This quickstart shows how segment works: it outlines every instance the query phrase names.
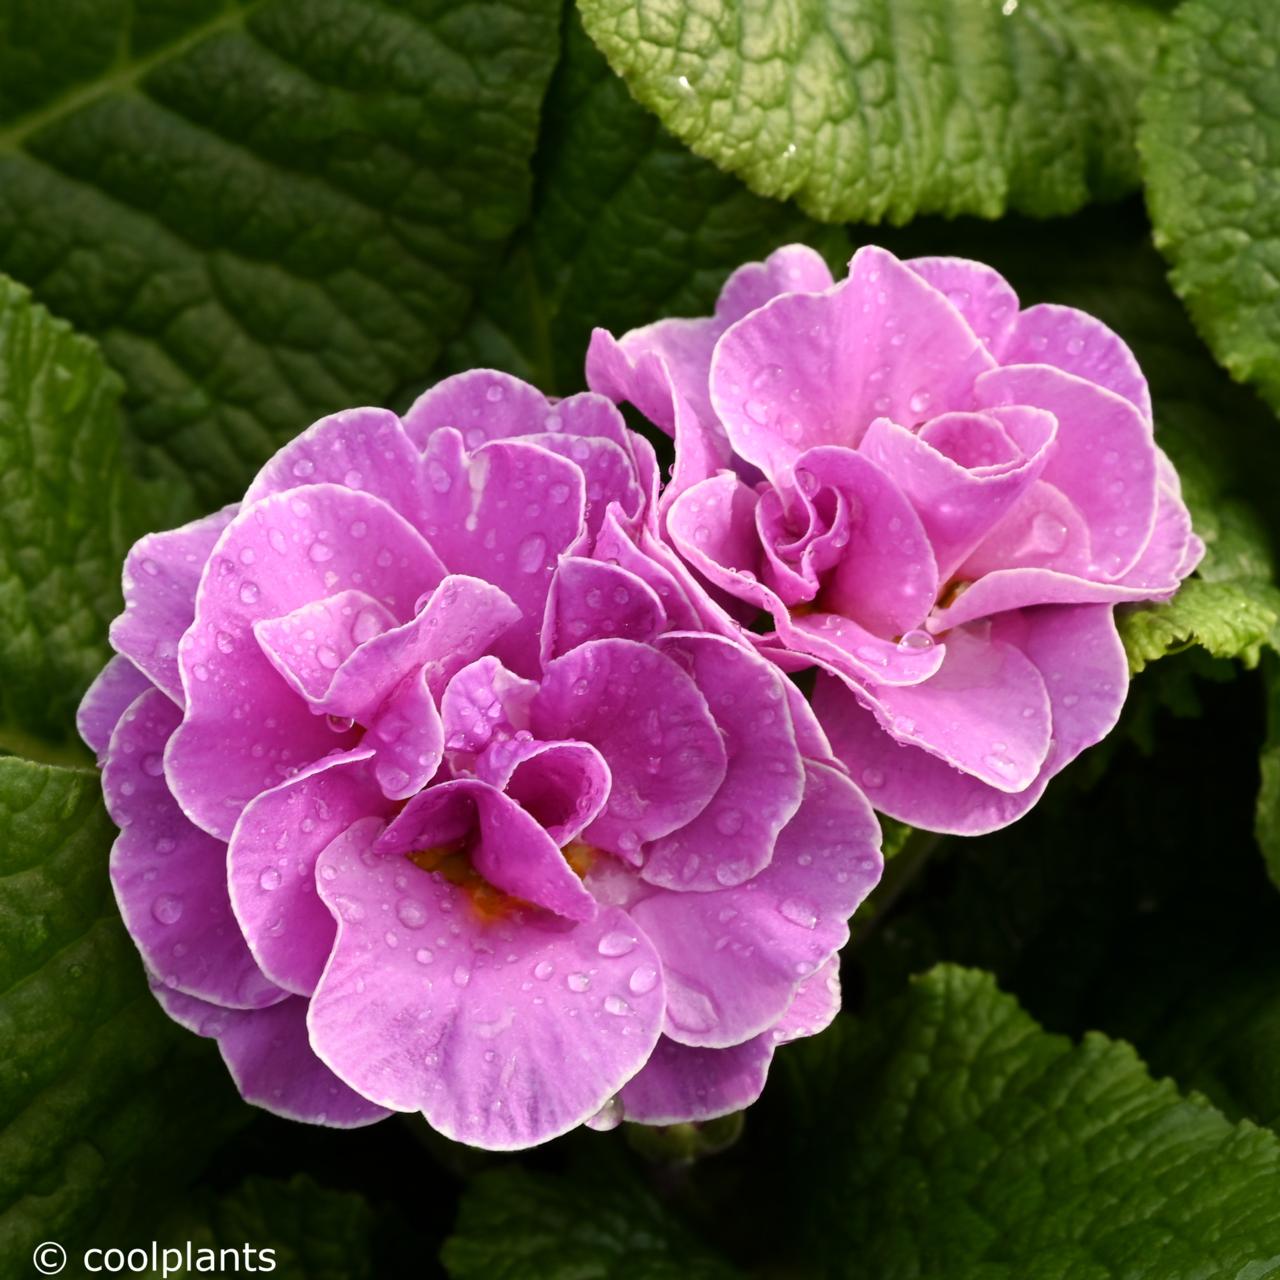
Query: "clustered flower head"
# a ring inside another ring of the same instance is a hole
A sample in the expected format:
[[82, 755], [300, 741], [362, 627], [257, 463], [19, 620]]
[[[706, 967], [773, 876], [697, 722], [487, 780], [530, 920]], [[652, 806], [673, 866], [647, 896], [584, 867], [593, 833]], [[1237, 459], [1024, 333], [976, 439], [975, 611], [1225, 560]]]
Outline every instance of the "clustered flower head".
[[[168, 1014], [218, 1045], [245, 1099], [292, 1118], [349, 1127], [412, 1111], [455, 1140], [493, 1149], [524, 1148], [586, 1123], [701, 1121], [742, 1108], [759, 1094], [776, 1047], [824, 1028], [839, 1007], [838, 950], [882, 867], [874, 809], [938, 830], [988, 830], [1025, 812], [1054, 772], [1113, 725], [1128, 683], [1113, 604], [1169, 596], [1200, 557], [1172, 468], [1153, 442], [1147, 388], [1126, 346], [1094, 319], [1061, 307], [1020, 308], [1006, 282], [980, 264], [861, 251], [839, 286], [810, 251], [789, 247], [731, 277], [713, 316], [593, 339], [586, 392], [553, 403], [522, 381], [481, 369], [438, 383], [405, 414], [356, 409], [318, 421], [269, 461], [239, 503], [186, 527], [145, 537], [130, 552], [112, 659], [81, 704], [80, 732], [101, 757], [107, 806], [120, 829], [110, 872], [122, 913]], [[676, 438], [673, 477], [662, 491], [652, 446], [626, 427], [615, 402], [627, 400]], [[817, 667], [812, 707], [793, 674]]]
[[598, 330], [588, 356], [588, 384], [616, 400], [628, 400], [676, 438], [676, 465], [661, 502], [664, 536], [697, 575], [709, 627], [727, 635], [753, 622], [756, 649], [788, 672], [817, 668], [813, 707], [840, 758], [879, 810], [917, 826], [969, 835], [1001, 827], [1029, 810], [1054, 774], [1113, 728], [1128, 688], [1127, 662], [1113, 621], [1116, 603], [1168, 599], [1202, 556], [1170, 461], [1155, 443], [1148, 386], [1130, 350], [1116, 334], [1084, 312], [1054, 304], [1023, 308], [1006, 280], [982, 263], [950, 258], [897, 259], [878, 247], [860, 249], [837, 285], [816, 253], [793, 245], [731, 276], [711, 318], [662, 321], [617, 340]]
[[125, 610], [110, 630], [116, 656], [83, 701], [80, 731], [102, 758], [106, 802], [120, 830], [110, 870], [121, 911], [168, 1013], [216, 1041], [244, 1097], [288, 1117], [346, 1127], [412, 1111], [455, 1140], [495, 1149], [531, 1146], [583, 1123], [700, 1121], [738, 1109], [757, 1097], [776, 1046], [824, 1027], [840, 1003], [836, 959], [852, 913], [880, 876], [879, 829], [869, 803], [841, 766], [796, 687], [751, 645], [702, 626], [699, 585], [657, 534], [657, 461], [607, 398], [587, 392], [555, 403], [506, 375], [480, 370], [439, 383], [404, 415], [362, 408], [320, 420], [270, 460], [239, 504], [183, 528], [142, 538], [125, 564]]

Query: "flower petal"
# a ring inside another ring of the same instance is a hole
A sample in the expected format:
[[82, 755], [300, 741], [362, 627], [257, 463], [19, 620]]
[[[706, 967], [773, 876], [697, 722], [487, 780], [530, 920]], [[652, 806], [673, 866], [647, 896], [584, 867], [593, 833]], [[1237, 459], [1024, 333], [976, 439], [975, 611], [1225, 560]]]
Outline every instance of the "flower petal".
[[907, 424], [946, 410], [971, 407], [973, 379], [996, 364], [955, 307], [925, 280], [881, 248], [864, 247], [852, 258], [848, 279], [823, 294], [784, 294], [729, 327], [717, 346], [710, 373], [711, 400], [737, 453], [777, 483], [784, 482], [800, 453], [817, 445], [856, 447], [875, 416], [886, 416]]
[[1019, 301], [1015, 291], [996, 270], [980, 262], [956, 257], [924, 257], [907, 260], [904, 264], [944, 295], [961, 314], [989, 352], [999, 359], [1017, 322]]
[[110, 814], [121, 830], [110, 856], [111, 880], [124, 921], [148, 968], [172, 989], [229, 1007], [254, 1008], [277, 1002], [287, 994], [262, 975], [233, 917], [226, 884], [226, 846], [189, 823], [166, 788], [162, 765], [164, 745], [181, 719], [181, 711], [160, 690], [152, 688], [140, 696], [123, 715], [112, 737], [102, 782]]
[[1114, 331], [1093, 316], [1074, 308], [1052, 304], [1038, 304], [1019, 313], [1012, 332], [997, 355], [1003, 365], [1049, 365], [1111, 391], [1132, 403], [1147, 422], [1152, 421], [1152, 406], [1148, 384], [1130, 348]]
[[98, 757], [101, 765], [114, 728], [129, 705], [152, 686], [152, 682], [127, 658], [117, 654], [111, 658], [91, 684], [79, 704], [76, 717], [77, 729], [82, 739]]
[[368, 816], [389, 817], [393, 808], [372, 779], [367, 766], [373, 748], [365, 747], [325, 758], [251, 801], [237, 821], [227, 850], [225, 873], [236, 921], [262, 971], [281, 987], [302, 996], [312, 993], [332, 949], [335, 933], [332, 919], [316, 893], [316, 857], [348, 826]]
[[238, 509], [233, 505], [177, 529], [146, 535], [135, 543], [124, 564], [124, 611], [110, 623], [110, 643], [180, 706], [185, 702], [178, 666], [178, 644], [194, 617], [196, 592], [202, 571], [212, 549]]
[[1050, 778], [1088, 746], [1100, 740], [1116, 723], [1127, 686], [1127, 662], [1108, 606], [1087, 605], [1031, 609], [1010, 617], [1011, 626], [992, 626], [1006, 643], [1016, 643], [1043, 674], [1051, 705], [1052, 737], [1049, 752], [1034, 782], [1014, 795], [991, 787], [920, 749], [896, 742], [839, 682], [820, 675], [813, 702], [837, 754], [882, 812], [925, 829], [969, 835], [983, 834], [1004, 827], [1027, 812], [1040, 798]]
[[197, 1034], [215, 1039], [243, 1099], [283, 1118], [344, 1129], [364, 1126], [385, 1118], [390, 1112], [356, 1093], [334, 1075], [310, 1049], [306, 1024], [308, 1005], [306, 1000], [293, 996], [265, 1010], [229, 1011], [179, 994], [153, 983], [153, 992], [170, 1017]]
[[586, 498], [583, 473], [578, 465], [544, 448], [518, 440], [499, 440], [481, 446], [473, 455], [464, 453], [458, 432], [446, 428], [435, 432], [428, 443], [428, 470], [433, 477], [425, 531], [451, 573], [473, 575], [503, 590], [521, 611], [521, 618], [494, 643], [494, 652], [517, 674], [532, 675], [538, 668], [538, 637], [554, 568], [560, 555], [571, 550], [583, 531]]
[[821, 970], [801, 982], [786, 1013], [773, 1028], [741, 1044], [722, 1049], [691, 1047], [663, 1036], [643, 1069], [627, 1084], [620, 1095], [626, 1119], [637, 1123], [660, 1125], [704, 1121], [742, 1110], [761, 1095], [776, 1046], [818, 1032], [831, 1023], [840, 1007], [839, 966], [835, 956]]
[[599, 561], [567, 556], [561, 559], [552, 581], [542, 633], [542, 659], [544, 663], [587, 641], [615, 636], [643, 643], [651, 641], [666, 628], [666, 615], [657, 592], [642, 579], [620, 566]]
[[571, 920], [586, 921], [596, 916], [596, 903], [539, 822], [510, 797], [479, 779], [454, 779], [423, 791], [412, 798], [379, 839], [375, 848], [383, 855], [439, 850], [462, 841], [472, 866], [491, 887]]
[[709, 704], [727, 751], [727, 769], [723, 783], [705, 808], [686, 825], [645, 847], [642, 877], [651, 884], [678, 890], [714, 890], [746, 881], [770, 864], [778, 834], [794, 818], [804, 792], [804, 771], [788, 709], [785, 678], [769, 662], [723, 638], [704, 635], [678, 634], [662, 638], [657, 647], [688, 670]]
[[631, 907], [631, 916], [652, 940], [662, 958], [668, 997], [664, 1034], [685, 1044], [715, 1048], [738, 1044], [774, 1025], [786, 1010], [801, 980], [821, 968], [848, 938], [848, 918], [877, 882], [882, 868], [879, 827], [869, 804], [844, 771], [807, 761], [805, 795], [798, 812], [779, 836], [771, 863], [753, 879], [737, 887], [704, 893], [658, 892]]
[[608, 806], [584, 834], [591, 843], [632, 861], [637, 861], [642, 844], [659, 839], [689, 822], [705, 807], [726, 777], [726, 752], [707, 703], [690, 677], [671, 659], [649, 647], [625, 640], [607, 639], [584, 644], [548, 664], [533, 704], [531, 728], [536, 736], [548, 740], [580, 740], [598, 748], [609, 767], [613, 781]]
[[1058, 420], [1057, 439], [1041, 478], [1058, 488], [1085, 518], [1098, 571], [1116, 579], [1133, 566], [1151, 537], [1156, 515], [1157, 475], [1150, 423], [1130, 401], [1113, 392], [1046, 365], [1007, 366], [983, 375], [976, 384], [976, 395], [982, 406], [1025, 405], [1050, 410]]
[[[319, 884], [338, 921], [338, 946], [311, 1005], [309, 1028], [317, 1053], [362, 1094], [397, 1111], [421, 1110], [432, 1127], [457, 1141], [498, 1151], [527, 1147], [560, 1135], [594, 1115], [644, 1064], [659, 1036], [663, 997], [659, 965], [651, 946], [620, 910], [604, 909], [593, 923], [572, 925], [535, 911], [486, 923], [473, 913], [462, 890], [392, 857], [363, 861], [371, 830], [357, 826], [324, 853]], [[416, 923], [394, 928], [396, 945], [388, 942], [388, 921]]]

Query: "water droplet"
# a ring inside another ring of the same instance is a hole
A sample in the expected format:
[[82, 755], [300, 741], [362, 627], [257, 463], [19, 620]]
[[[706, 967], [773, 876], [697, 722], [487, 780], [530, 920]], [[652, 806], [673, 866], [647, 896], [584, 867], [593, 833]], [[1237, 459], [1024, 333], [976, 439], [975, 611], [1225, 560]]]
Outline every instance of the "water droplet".
[[152, 753], [145, 756], [142, 761], [142, 769], [149, 775], [153, 777], [159, 777], [163, 772], [163, 759], [158, 753]]
[[817, 913], [811, 904], [795, 898], [787, 898], [780, 903], [778, 909], [780, 914], [786, 919], [797, 926], [807, 929], [813, 929], [817, 922]]
[[721, 835], [732, 836], [740, 831], [744, 822], [744, 817], [741, 811], [734, 807], [726, 807], [717, 814], [714, 821], [717, 830]]
[[464, 987], [469, 984], [471, 976], [470, 970], [464, 965], [458, 965], [454, 970], [452, 977], [454, 984], [459, 987]]
[[396, 911], [398, 919], [406, 928], [415, 929], [423, 927], [427, 920], [427, 914], [422, 904], [415, 900], [405, 897], [398, 902]]
[[435, 954], [428, 948], [423, 947], [418, 949], [415, 953], [415, 959], [419, 964], [426, 965], [432, 963]]
[[316, 651], [316, 657], [320, 665], [330, 670], [336, 669], [340, 664], [340, 657], [333, 648], [327, 645], [320, 645]]
[[885, 780], [885, 774], [880, 770], [873, 767], [868, 767], [862, 771], [862, 781], [865, 786], [872, 789], [877, 788], [883, 785]]
[[353, 728], [355, 723], [354, 719], [350, 717], [343, 717], [330, 714], [326, 716], [326, 725], [332, 732], [339, 733], [343, 733], [347, 732]]
[[621, 931], [614, 931], [604, 935], [600, 940], [597, 947], [599, 954], [608, 957], [619, 957], [627, 954], [634, 949], [637, 940], [631, 935]]
[[549, 979], [554, 972], [554, 965], [548, 961], [544, 960], [539, 962], [534, 966], [533, 973], [536, 978], [542, 981]]
[[504, 397], [505, 393], [504, 388], [499, 384], [495, 383], [490, 385], [486, 391], [486, 398], [489, 402], [494, 403], [500, 402]]
[[568, 989], [576, 993], [581, 993], [586, 991], [590, 986], [591, 979], [589, 975], [581, 972], [569, 974], [565, 981]]
[[521, 571], [528, 574], [537, 572], [544, 567], [547, 551], [547, 540], [543, 535], [535, 533], [529, 535], [520, 543], [517, 553], [517, 564]]
[[934, 639], [927, 631], [920, 629], [913, 629], [903, 634], [898, 643], [898, 647], [903, 650], [924, 651], [932, 648], [934, 644]]
[[618, 1128], [624, 1117], [624, 1107], [620, 1097], [614, 1096], [607, 1101], [601, 1109], [586, 1121], [587, 1125], [595, 1131], [605, 1132]]
[[909, 408], [912, 413], [917, 415], [925, 413], [933, 400], [930, 392], [922, 389], [914, 393], [909, 400]]
[[626, 1016], [632, 1012], [631, 1006], [623, 999], [615, 995], [610, 995], [604, 999], [604, 1009], [613, 1016]]
[[152, 913], [157, 922], [166, 925], [175, 924], [180, 918], [183, 912], [183, 903], [180, 897], [170, 894], [161, 894], [154, 901], [152, 905]]
[[281, 883], [281, 875], [278, 869], [274, 867], [266, 867], [260, 874], [258, 882], [261, 889], [265, 891], [273, 891], [279, 888]]
[[628, 984], [629, 989], [635, 996], [644, 995], [654, 989], [658, 979], [658, 971], [653, 965], [644, 964], [637, 967], [631, 974]]
[[315, 470], [315, 465], [312, 460], [305, 458], [300, 458], [292, 465], [292, 472], [295, 477], [300, 479], [304, 479], [312, 475]]
[[311, 544], [308, 552], [309, 558], [316, 563], [323, 563], [333, 558], [334, 553], [333, 549], [318, 539]]
[[241, 584], [239, 591], [239, 597], [242, 603], [249, 605], [253, 604], [259, 599], [260, 593], [259, 586], [255, 583], [250, 581], [246, 581]]

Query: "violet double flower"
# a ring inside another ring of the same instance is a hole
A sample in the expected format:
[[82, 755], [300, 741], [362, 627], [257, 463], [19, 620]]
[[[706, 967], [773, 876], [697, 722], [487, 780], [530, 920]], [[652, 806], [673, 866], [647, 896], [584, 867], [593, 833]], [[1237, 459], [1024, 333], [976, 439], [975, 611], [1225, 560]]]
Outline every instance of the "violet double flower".
[[142, 538], [126, 562], [126, 608], [110, 631], [118, 655], [84, 698], [80, 730], [103, 760], [106, 801], [120, 829], [110, 871], [123, 916], [170, 1015], [217, 1042], [245, 1098], [290, 1117], [343, 1126], [416, 1111], [447, 1136], [488, 1148], [526, 1147], [586, 1122], [698, 1120], [738, 1109], [759, 1094], [775, 1045], [823, 1027], [839, 1006], [835, 959], [852, 913], [880, 874], [877, 822], [793, 685], [754, 648], [704, 627], [702, 589], [658, 535], [656, 461], [606, 398], [588, 393], [553, 404], [519, 381], [484, 371], [454, 377], [425, 394], [405, 417], [363, 408], [319, 421], [270, 460], [239, 504], [184, 528]]
[[662, 321], [616, 339], [598, 330], [588, 357], [588, 383], [616, 400], [628, 400], [675, 437], [676, 462], [663, 498], [663, 533], [703, 585], [698, 605], [704, 627], [753, 646], [786, 670], [819, 669], [813, 707], [842, 760], [879, 810], [918, 826], [966, 834], [995, 829], [1025, 813], [1057, 771], [1114, 727], [1127, 690], [1128, 670], [1112, 614], [1117, 603], [1168, 599], [1201, 559], [1175, 471], [1154, 440], [1148, 387], [1127, 345], [1102, 323], [1075, 309], [1049, 305], [1024, 308], [1000, 274], [976, 262], [940, 257], [901, 262], [880, 248], [861, 249], [838, 285], [814, 252], [795, 245], [739, 270], [726, 284], [712, 318]]

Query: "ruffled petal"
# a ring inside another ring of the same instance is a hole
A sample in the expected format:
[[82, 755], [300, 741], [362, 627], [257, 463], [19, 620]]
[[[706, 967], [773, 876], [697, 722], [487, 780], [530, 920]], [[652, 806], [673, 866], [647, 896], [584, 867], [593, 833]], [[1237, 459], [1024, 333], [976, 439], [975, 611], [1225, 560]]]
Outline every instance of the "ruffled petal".
[[228, 1007], [255, 1008], [275, 1003], [287, 994], [263, 976], [236, 924], [226, 888], [226, 846], [189, 823], [165, 786], [162, 762], [165, 744], [181, 718], [181, 711], [160, 691], [153, 688], [141, 695], [123, 715], [112, 737], [102, 780], [109, 813], [121, 830], [109, 857], [111, 880], [124, 921], [147, 966], [169, 988]]
[[578, 465], [542, 447], [517, 440], [496, 440], [467, 455], [456, 430], [442, 429], [432, 434], [427, 446], [430, 500], [424, 530], [451, 573], [472, 575], [503, 590], [519, 609], [522, 617], [494, 643], [494, 650], [507, 666], [523, 676], [535, 673], [538, 666], [538, 637], [552, 575], [561, 554], [571, 551], [585, 528], [586, 495], [583, 472]]
[[1097, 572], [1115, 579], [1132, 567], [1149, 541], [1155, 523], [1157, 490], [1156, 457], [1149, 420], [1126, 398], [1080, 378], [1045, 365], [1008, 366], [981, 376], [975, 391], [982, 406], [1027, 405], [1051, 411], [1058, 420], [1057, 440], [1041, 477], [1061, 491], [1087, 521]]
[[178, 704], [183, 706], [184, 694], [178, 667], [178, 642], [193, 620], [198, 583], [211, 551], [238, 508], [233, 505], [180, 528], [146, 535], [135, 543], [126, 560], [124, 575], [124, 611], [114, 619], [109, 629], [112, 648], [123, 655]]
[[1152, 420], [1152, 406], [1148, 384], [1130, 348], [1114, 331], [1093, 316], [1074, 308], [1053, 304], [1038, 304], [1019, 313], [1012, 332], [996, 354], [1001, 363], [1007, 365], [1030, 364], [1050, 365], [1111, 391], [1132, 403], [1148, 423]]
[[350, 1089], [320, 1061], [310, 1047], [306, 1022], [309, 1002], [295, 996], [267, 1009], [246, 1011], [227, 1010], [168, 990], [153, 983], [153, 992], [170, 1017], [198, 1035], [214, 1039], [244, 1100], [284, 1118], [341, 1129], [361, 1127], [385, 1118], [391, 1113]]
[[589, 640], [617, 637], [644, 643], [651, 641], [665, 630], [667, 621], [660, 597], [649, 584], [621, 566], [577, 557], [564, 557], [557, 566], [548, 598], [546, 616], [542, 627], [541, 654], [544, 663]]
[[687, 1046], [663, 1036], [642, 1071], [628, 1083], [620, 1095], [626, 1120], [645, 1124], [662, 1125], [709, 1120], [738, 1111], [753, 1103], [761, 1095], [776, 1046], [819, 1032], [832, 1022], [841, 1005], [837, 957], [833, 957], [823, 968], [800, 984], [786, 1013], [772, 1029], [741, 1044], [720, 1050]]
[[794, 818], [804, 791], [804, 771], [787, 704], [785, 679], [769, 662], [721, 637], [681, 633], [664, 638], [657, 647], [685, 667], [708, 702], [725, 745], [728, 765], [724, 780], [707, 806], [685, 826], [645, 847], [642, 877], [652, 884], [677, 890], [714, 890], [746, 881], [770, 864], [778, 834]]
[[227, 850], [225, 875], [236, 920], [259, 967], [280, 987], [302, 996], [312, 993], [332, 949], [335, 934], [332, 917], [316, 895], [316, 861], [320, 852], [350, 825], [368, 816], [389, 817], [393, 808], [370, 775], [371, 748], [365, 747], [323, 759], [252, 801], [238, 819]]
[[542, 1143], [577, 1126], [599, 1110], [643, 1066], [658, 1038], [664, 1001], [659, 965], [651, 945], [619, 909], [604, 909], [593, 923], [574, 925], [539, 912], [518, 913], [487, 923], [473, 913], [463, 890], [392, 857], [364, 860], [372, 828], [357, 826], [322, 857], [320, 887], [338, 922], [338, 946], [310, 1007], [311, 1042], [323, 1059], [361, 1094], [397, 1111], [421, 1111], [432, 1126], [454, 1140], [489, 1149], [508, 1150]]
[[415, 525], [419, 521], [423, 503], [424, 468], [420, 452], [395, 414], [382, 408], [363, 407], [345, 410], [322, 418], [281, 448], [264, 466], [250, 486], [243, 503], [246, 507], [262, 498], [312, 484], [329, 483], [368, 493], [381, 499]]
[[[773, 483], [784, 483], [800, 453], [815, 446], [834, 445], [855, 448], [873, 419], [883, 415], [908, 425], [948, 409], [971, 408], [973, 379], [996, 363], [948, 298], [884, 250], [867, 246], [854, 255], [847, 280], [823, 294], [784, 294], [728, 328], [717, 346], [710, 373], [711, 400], [738, 455], [759, 467]], [[911, 316], [910, 327], [903, 327], [902, 316]]]
[[869, 803], [842, 770], [808, 761], [805, 794], [799, 810], [778, 838], [772, 861], [757, 877], [735, 888], [700, 893], [658, 892], [632, 906], [631, 915], [653, 942], [662, 958], [667, 986], [666, 1036], [685, 1044], [714, 1048], [737, 1044], [774, 1025], [788, 1007], [801, 980], [818, 971], [848, 938], [848, 918], [878, 881], [882, 866], [879, 828]]
[[76, 718], [77, 729], [82, 739], [98, 757], [101, 765], [112, 733], [121, 717], [132, 702], [153, 686], [150, 680], [125, 657], [118, 655], [111, 658], [86, 691], [78, 707]]
[[862, 695], [896, 740], [918, 746], [996, 789], [1009, 792], [1024, 791], [1037, 777], [1049, 751], [1052, 717], [1045, 682], [1035, 664], [1018, 648], [999, 639], [997, 632], [976, 628], [949, 631], [946, 658], [936, 675], [921, 685], [876, 687]]
[[457, 846], [487, 883], [502, 892], [573, 921], [589, 921], [596, 915], [596, 903], [541, 825], [514, 800], [491, 785], [476, 779], [458, 779], [426, 789], [413, 797], [378, 840], [375, 848], [382, 854], [441, 852]]
[[965, 835], [983, 834], [1004, 827], [1023, 815], [1039, 800], [1050, 778], [1086, 748], [1104, 737], [1116, 723], [1127, 689], [1127, 664], [1109, 607], [1084, 605], [1033, 609], [1009, 617], [1009, 625], [993, 626], [993, 633], [1020, 648], [1041, 672], [1051, 705], [1052, 739], [1045, 761], [1032, 784], [1013, 795], [988, 785], [920, 749], [896, 742], [848, 689], [835, 680], [819, 676], [813, 704], [837, 754], [881, 811], [920, 828]]
[[941, 256], [909, 259], [904, 264], [944, 295], [959, 312], [990, 353], [999, 359], [1014, 329], [1018, 318], [1019, 300], [1014, 290], [998, 271], [982, 263], [962, 258]]
[[533, 734], [545, 740], [580, 740], [596, 746], [609, 766], [613, 782], [607, 807], [584, 834], [591, 843], [631, 861], [638, 861], [642, 845], [670, 834], [696, 817], [720, 787], [726, 774], [726, 752], [706, 700], [690, 677], [669, 656], [630, 641], [609, 639], [584, 644], [548, 664], [531, 709]]

